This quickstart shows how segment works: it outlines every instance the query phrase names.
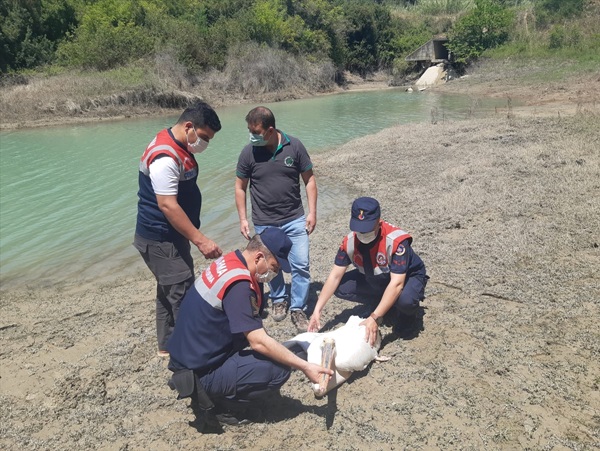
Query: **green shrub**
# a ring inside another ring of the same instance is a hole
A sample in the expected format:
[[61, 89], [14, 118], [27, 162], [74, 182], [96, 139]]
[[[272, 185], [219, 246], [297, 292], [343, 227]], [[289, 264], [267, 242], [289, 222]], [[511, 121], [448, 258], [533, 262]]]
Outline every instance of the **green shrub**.
[[561, 48], [565, 44], [566, 38], [566, 33], [564, 27], [559, 25], [552, 28], [549, 37], [549, 48], [554, 49]]
[[474, 4], [473, 0], [420, 0], [415, 5], [415, 9], [422, 14], [432, 15], [455, 14], [464, 12], [473, 8]]
[[450, 39], [447, 46], [452, 53], [454, 61], [460, 65], [464, 65], [478, 58], [484, 50], [496, 47], [507, 41], [509, 36], [509, 31], [514, 19], [513, 11], [503, 7], [494, 0], [475, 0], [476, 7], [466, 15], [457, 21], [450, 34]]
[[86, 9], [80, 25], [67, 41], [60, 44], [57, 50], [57, 56], [62, 64], [79, 67], [102, 70], [113, 68], [127, 63], [148, 54], [153, 48], [153, 39], [144, 28], [145, 11], [136, 0], [100, 0]]
[[0, 49], [1, 53], [0, 64], [0, 72], [7, 72], [13, 70], [28, 69], [47, 64], [53, 61], [57, 42], [64, 37], [67, 31], [74, 27], [75, 19], [74, 11], [67, 0], [36, 0], [24, 2], [22, 1], [0, 0]]
[[538, 25], [545, 27], [550, 25], [553, 23], [563, 21], [570, 18], [580, 16], [584, 10], [585, 0], [537, 0], [534, 5], [534, 9]]
[[573, 25], [570, 26], [554, 25], [549, 35], [548, 47], [551, 49], [559, 49], [565, 47], [579, 47], [582, 42], [582, 36], [581, 32], [577, 26]]

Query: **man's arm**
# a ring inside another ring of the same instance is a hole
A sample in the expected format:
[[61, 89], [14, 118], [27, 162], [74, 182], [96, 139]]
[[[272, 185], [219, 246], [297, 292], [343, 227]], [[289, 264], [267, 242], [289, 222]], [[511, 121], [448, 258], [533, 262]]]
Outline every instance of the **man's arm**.
[[240, 231], [245, 238], [249, 240], [250, 238], [250, 234], [249, 223], [247, 219], [246, 196], [248, 183], [249, 179], [244, 179], [236, 176], [235, 189], [235, 200], [239, 218], [240, 222]]
[[320, 317], [324, 306], [333, 295], [346, 271], [347, 266], [342, 266], [334, 265], [320, 293], [315, 307], [310, 319], [308, 327], [308, 332], [318, 332], [321, 326], [320, 321]]
[[300, 358], [267, 334], [264, 328], [259, 328], [246, 333], [246, 337], [252, 349], [279, 363], [283, 364], [302, 371], [312, 383], [319, 383], [319, 375], [324, 374], [333, 375], [333, 371], [315, 364], [310, 363]]
[[309, 234], [313, 232], [317, 222], [317, 199], [318, 193], [316, 181], [312, 168], [301, 174], [305, 185], [306, 192], [309, 212], [306, 217], [306, 228]]
[[[390, 281], [378, 305], [373, 313], [377, 317], [383, 317], [392, 307], [398, 298], [403, 289], [406, 277], [406, 274], [401, 274], [391, 273]], [[369, 342], [372, 347], [375, 342], [378, 328], [378, 326], [374, 318], [371, 316], [359, 324], [366, 326], [366, 332], [365, 339]]]
[[157, 195], [156, 196], [159, 208], [173, 227], [186, 238], [193, 243], [206, 258], [216, 258], [220, 256], [222, 252], [218, 245], [204, 235], [194, 226], [177, 201], [177, 196], [173, 195]]

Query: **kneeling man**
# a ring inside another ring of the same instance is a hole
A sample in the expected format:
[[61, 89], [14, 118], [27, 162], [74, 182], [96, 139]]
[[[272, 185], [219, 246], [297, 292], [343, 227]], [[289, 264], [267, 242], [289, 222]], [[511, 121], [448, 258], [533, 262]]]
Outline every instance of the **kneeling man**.
[[222, 256], [201, 273], [184, 297], [175, 328], [168, 344], [170, 356], [169, 369], [174, 372], [170, 385], [178, 390], [181, 398], [191, 396], [196, 415], [209, 412], [207, 422], [214, 417], [222, 423], [234, 424], [239, 420], [225, 410], [233, 405], [240, 406], [280, 388], [288, 379], [292, 368], [301, 370], [313, 383], [317, 384], [320, 374], [333, 374], [330, 370], [301, 359], [267, 334], [262, 323], [261, 314], [264, 307], [263, 298], [263, 284], [273, 279], [280, 270], [290, 273], [290, 265], [287, 259], [292, 243], [281, 229], [273, 227], [253, 236], [244, 251], [238, 250]]
[[[385, 316], [393, 322], [394, 330], [401, 338], [410, 339], [419, 334], [421, 327], [419, 313], [420, 303], [424, 298], [425, 287], [428, 279], [424, 263], [411, 246], [413, 239], [407, 232], [382, 220], [379, 202], [372, 197], [362, 197], [355, 200], [352, 204], [350, 226], [351, 232], [344, 238], [336, 256], [335, 263], [321, 291], [309, 323], [308, 331], [318, 331], [321, 327], [320, 318], [324, 306], [333, 295], [342, 299], [368, 304], [372, 313], [361, 325], [365, 325], [367, 330], [367, 339], [372, 346]], [[345, 272], [350, 265], [355, 266], [353, 270]]]

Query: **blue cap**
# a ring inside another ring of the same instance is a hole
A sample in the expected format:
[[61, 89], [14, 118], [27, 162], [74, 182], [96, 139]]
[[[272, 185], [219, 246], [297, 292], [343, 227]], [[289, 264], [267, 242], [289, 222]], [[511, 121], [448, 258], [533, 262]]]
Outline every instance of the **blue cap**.
[[259, 234], [263, 243], [267, 248], [276, 258], [281, 268], [285, 272], [290, 273], [291, 271], [290, 265], [287, 259], [292, 246], [292, 242], [285, 233], [284, 231], [276, 227], [269, 227]]
[[375, 226], [380, 218], [380, 207], [379, 203], [376, 199], [369, 197], [362, 197], [356, 199], [352, 204], [350, 225], [350, 229], [355, 232], [365, 233], [374, 230]]

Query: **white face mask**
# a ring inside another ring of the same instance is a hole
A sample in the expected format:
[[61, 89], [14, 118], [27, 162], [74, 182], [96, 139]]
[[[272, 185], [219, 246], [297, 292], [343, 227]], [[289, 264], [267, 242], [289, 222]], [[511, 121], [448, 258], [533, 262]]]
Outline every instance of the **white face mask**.
[[372, 231], [370, 232], [364, 233], [356, 232], [356, 235], [359, 241], [364, 244], [368, 244], [372, 242], [376, 239], [377, 235], [376, 231]]
[[200, 138], [197, 134], [195, 130], [194, 131], [195, 135], [196, 133], [197, 139], [194, 143], [190, 143], [188, 138], [188, 144], [187, 146], [189, 151], [194, 154], [199, 154], [203, 152], [208, 146], [208, 142]]
[[269, 269], [266, 273], [256, 275], [257, 281], [260, 283], [268, 283], [274, 279], [277, 275], [277, 273]]
[[[276, 277], [278, 273], [273, 271], [272, 270], [268, 268], [266, 272], [261, 274], [257, 273], [256, 274], [256, 278], [259, 283], [267, 283], [271, 281]], [[266, 264], [266, 260], [265, 258], [265, 262]]]

